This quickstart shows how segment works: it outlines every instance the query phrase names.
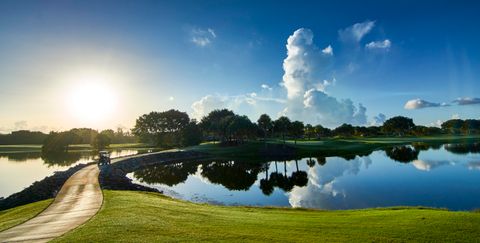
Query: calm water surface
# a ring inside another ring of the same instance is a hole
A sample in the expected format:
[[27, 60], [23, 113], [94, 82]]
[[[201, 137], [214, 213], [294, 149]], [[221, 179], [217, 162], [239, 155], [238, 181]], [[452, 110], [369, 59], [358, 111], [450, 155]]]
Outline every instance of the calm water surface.
[[[82, 163], [87, 163], [94, 160], [96, 154], [91, 152], [72, 152], [61, 154], [42, 155], [41, 152], [20, 152], [18, 153], [8, 153], [0, 154], [0, 197], [6, 197], [14, 193], [18, 192], [31, 185], [33, 182], [41, 180], [47, 176], [53, 175], [55, 171], [62, 171], [66, 170], [70, 167]], [[113, 150], [110, 157], [116, 157], [136, 154], [143, 151], [141, 150], [129, 149]]]
[[454, 210], [468, 210], [480, 208], [480, 144], [460, 145], [439, 145], [433, 148], [426, 146], [406, 146], [384, 151], [375, 151], [368, 156], [344, 158], [337, 157], [321, 158], [306, 158], [295, 161], [272, 161], [265, 163], [253, 163], [246, 161], [202, 161], [152, 166], [135, 172], [128, 175], [134, 182], [156, 188], [173, 197], [198, 202], [228, 205], [263, 205], [328, 209], [348, 209], [407, 205], [414, 206], [418, 205], [447, 208]]

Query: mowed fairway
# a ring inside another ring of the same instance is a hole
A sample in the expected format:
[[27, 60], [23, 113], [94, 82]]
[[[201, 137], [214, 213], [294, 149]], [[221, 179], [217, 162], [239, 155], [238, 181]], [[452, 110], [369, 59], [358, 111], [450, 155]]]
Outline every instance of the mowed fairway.
[[60, 242], [125, 242], [140, 241], [144, 242], [161, 241], [201, 241], [208, 240], [219, 241], [296, 241], [300, 242], [323, 241], [439, 241], [445, 242], [456, 241], [475, 241], [480, 239], [480, 213], [468, 212], [453, 212], [442, 210], [414, 208], [398, 208], [332, 211], [326, 211], [295, 209], [239, 207], [229, 207], [190, 203], [173, 199], [154, 193], [123, 191], [104, 191], [105, 201], [100, 212], [84, 225], [56, 240]]
[[7, 229], [24, 222], [32, 218], [38, 214], [46, 208], [52, 202], [52, 198], [48, 200], [46, 200], [25, 205], [10, 209], [2, 211], [0, 211], [0, 232]]
[[[444, 135], [440, 136], [406, 137], [370, 137], [362, 138], [358, 137], [344, 138], [326, 138], [319, 140], [300, 140], [296, 141], [290, 140], [285, 141], [286, 144], [295, 149], [295, 155], [302, 157], [321, 156], [326, 157], [352, 155], [368, 154], [373, 151], [399, 145], [405, 145], [415, 143], [434, 144], [439, 145], [449, 143], [472, 143], [480, 141], [480, 135], [462, 136], [455, 136]], [[190, 150], [207, 153], [215, 157], [222, 158], [247, 158], [251, 160], [258, 160], [261, 149], [268, 145], [280, 145], [284, 144], [283, 140], [273, 139], [265, 141], [249, 141], [237, 146], [223, 146], [218, 143], [214, 143], [210, 142], [195, 146], [185, 148], [185, 150]]]

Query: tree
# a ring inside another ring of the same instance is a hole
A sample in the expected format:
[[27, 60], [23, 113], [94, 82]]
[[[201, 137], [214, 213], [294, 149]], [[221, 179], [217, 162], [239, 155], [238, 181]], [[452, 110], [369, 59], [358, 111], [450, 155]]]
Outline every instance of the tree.
[[193, 120], [182, 130], [181, 135], [181, 145], [184, 146], [191, 146], [200, 144], [202, 141], [203, 136], [200, 127], [197, 125], [195, 120]]
[[227, 134], [227, 130], [231, 117], [236, 116], [232, 111], [225, 109], [220, 110], [215, 110], [209, 113], [207, 116], [203, 117], [200, 123], [201, 128], [208, 133], [214, 136], [214, 139], [218, 139], [221, 141], [225, 141]]
[[9, 134], [0, 134], [0, 144], [4, 145], [11, 144], [42, 144], [47, 137], [48, 135], [44, 133], [36, 131], [20, 130], [18, 131], [14, 131]]
[[384, 122], [384, 123], [382, 127], [382, 131], [388, 134], [394, 135], [395, 134], [399, 136], [403, 136], [405, 134], [409, 133], [415, 126], [412, 119], [410, 118], [405, 117], [401, 116], [397, 116], [391, 118]]
[[480, 120], [468, 119], [464, 121], [461, 129], [464, 134], [478, 134], [480, 131]]
[[367, 127], [363, 126], [356, 126], [358, 127], [354, 127], [354, 135], [357, 136], [363, 137], [368, 136], [369, 136], [369, 131]]
[[46, 153], [51, 152], [67, 152], [68, 150], [68, 146], [77, 142], [80, 140], [80, 137], [76, 134], [70, 131], [65, 131], [67, 132], [51, 132], [47, 137], [44, 142], [42, 146], [42, 152]]
[[75, 141], [75, 144], [92, 144], [94, 140], [98, 133], [98, 131], [90, 128], [74, 128], [69, 131], [74, 134], [78, 137], [77, 141]]
[[253, 124], [247, 116], [243, 116], [235, 115], [233, 116], [229, 116], [227, 129], [230, 137], [242, 142], [245, 137], [249, 137], [252, 134], [254, 134], [255, 128], [254, 124]]
[[334, 129], [333, 132], [336, 136], [341, 136], [346, 137], [353, 136], [355, 131], [354, 127], [352, 125], [343, 123], [345, 124], [340, 125], [342, 126], [340, 126]]
[[110, 129], [105, 129], [107, 130], [103, 130], [99, 133], [102, 134], [108, 137], [109, 138], [111, 143], [113, 143], [113, 141], [115, 138], [115, 134], [114, 130]]
[[285, 116], [281, 116], [281, 117], [274, 121], [274, 130], [279, 133], [280, 133], [284, 143], [285, 145], [285, 136], [288, 131], [289, 131], [291, 124], [291, 122], [289, 118]]
[[297, 121], [295, 121], [291, 123], [290, 130], [290, 134], [294, 137], [294, 141], [296, 145], [296, 143], [298, 138], [300, 138], [304, 133], [304, 126], [303, 122]]
[[154, 143], [158, 146], [171, 146], [178, 145], [180, 141], [180, 137], [179, 134], [181, 130], [187, 126], [190, 121], [188, 115], [184, 112], [177, 111], [172, 109], [164, 112], [150, 112], [149, 114], [145, 114], [139, 117], [136, 121], [135, 127], [132, 129], [132, 133], [140, 137], [142, 141]]
[[267, 136], [267, 135], [273, 128], [273, 123], [270, 117], [266, 114], [262, 114], [257, 121], [258, 125], [263, 132], [264, 140], [266, 140]]
[[314, 127], [310, 124], [306, 124], [305, 127], [304, 132], [308, 139], [309, 140], [313, 137], [315, 136], [315, 131]]
[[314, 132], [317, 138], [327, 137], [331, 136], [332, 132], [330, 129], [326, 128], [325, 128], [321, 125], [316, 125], [314, 128]]
[[97, 150], [105, 149], [107, 147], [111, 144], [111, 139], [107, 134], [109, 133], [99, 133], [94, 139], [91, 145], [92, 145], [93, 148]]

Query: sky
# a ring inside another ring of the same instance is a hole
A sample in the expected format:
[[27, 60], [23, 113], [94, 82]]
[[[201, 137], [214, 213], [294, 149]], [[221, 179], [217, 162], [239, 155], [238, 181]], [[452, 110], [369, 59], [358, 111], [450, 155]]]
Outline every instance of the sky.
[[213, 109], [228, 108], [255, 121], [265, 112], [275, 119], [282, 115], [308, 123], [334, 127], [344, 123], [359, 125], [379, 125], [390, 117], [401, 115], [413, 118], [415, 124], [436, 126], [451, 118], [480, 119], [480, 30], [480, 3], [473, 1], [296, 1], [70, 1], [19, 1], [1, 0], [0, 8], [0, 134], [20, 129], [47, 131], [84, 127], [99, 129], [134, 126], [136, 118], [148, 112], [175, 109], [187, 112], [191, 118], [199, 119]]

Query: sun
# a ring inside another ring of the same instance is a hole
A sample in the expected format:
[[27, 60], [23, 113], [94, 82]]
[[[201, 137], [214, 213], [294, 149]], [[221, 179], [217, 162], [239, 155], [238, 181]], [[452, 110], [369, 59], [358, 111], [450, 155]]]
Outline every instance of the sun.
[[93, 123], [104, 120], [110, 116], [115, 112], [117, 103], [117, 98], [113, 89], [105, 78], [100, 75], [89, 75], [87, 76], [83, 76], [77, 79], [73, 84], [71, 89], [68, 93], [68, 101], [67, 108], [73, 116], [83, 122]]

